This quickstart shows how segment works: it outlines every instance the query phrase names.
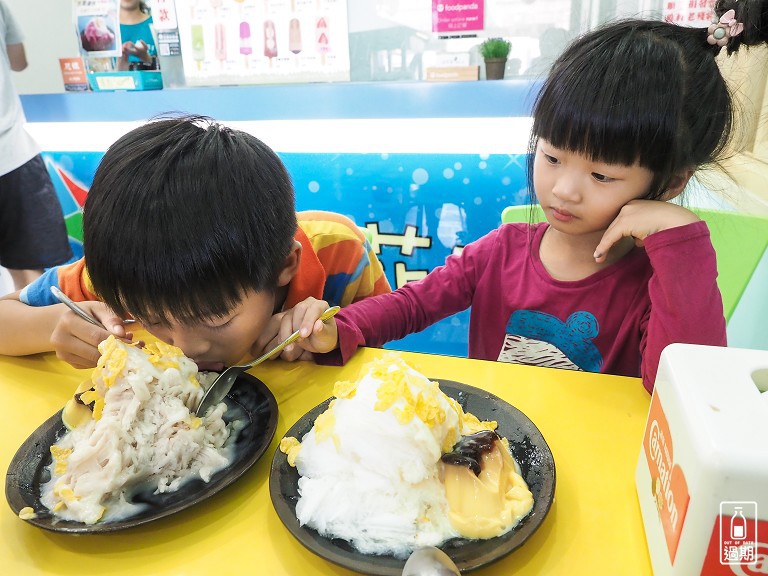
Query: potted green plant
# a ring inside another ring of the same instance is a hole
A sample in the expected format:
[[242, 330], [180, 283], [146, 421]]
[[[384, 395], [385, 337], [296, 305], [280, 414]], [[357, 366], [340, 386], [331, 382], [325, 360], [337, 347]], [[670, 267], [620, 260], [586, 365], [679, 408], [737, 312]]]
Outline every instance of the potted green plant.
[[485, 62], [486, 72], [486, 79], [503, 79], [505, 66], [511, 49], [511, 42], [502, 38], [488, 38], [480, 44], [480, 53]]

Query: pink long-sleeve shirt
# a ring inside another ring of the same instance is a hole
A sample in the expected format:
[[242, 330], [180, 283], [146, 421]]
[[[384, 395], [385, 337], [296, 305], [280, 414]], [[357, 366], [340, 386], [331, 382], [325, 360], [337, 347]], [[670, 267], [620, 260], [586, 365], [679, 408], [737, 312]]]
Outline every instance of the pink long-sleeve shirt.
[[460, 256], [451, 256], [421, 281], [412, 282], [389, 294], [360, 301], [337, 314], [340, 348], [329, 354], [315, 356], [318, 363], [335, 364], [346, 362], [359, 346], [377, 346], [419, 331], [447, 316], [471, 307], [469, 334], [469, 357], [474, 358], [642, 377], [645, 388], [652, 391], [662, 349], [673, 342], [715, 345], [727, 345], [722, 300], [717, 284], [716, 258], [705, 222], [697, 222], [647, 236], [643, 248], [635, 248], [621, 260], [582, 280], [562, 281], [551, 278], [539, 258], [539, 246], [548, 224], [506, 224], [465, 247]]

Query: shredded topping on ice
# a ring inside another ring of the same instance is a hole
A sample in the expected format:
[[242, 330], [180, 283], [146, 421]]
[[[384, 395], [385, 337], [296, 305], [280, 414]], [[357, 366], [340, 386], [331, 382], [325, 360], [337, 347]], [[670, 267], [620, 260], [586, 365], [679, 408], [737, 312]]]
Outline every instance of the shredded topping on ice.
[[50, 448], [52, 460], [50, 481], [43, 487], [42, 502], [58, 516], [88, 524], [128, 516], [137, 511], [130, 501], [131, 492], [140, 489], [158, 493], [176, 491], [186, 479], [197, 476], [207, 482], [215, 472], [229, 463], [228, 451], [224, 446], [230, 432], [222, 417], [227, 407], [223, 402], [201, 418], [192, 413], [204, 391], [198, 378], [197, 366], [177, 348], [160, 342], [141, 348], [124, 343], [111, 336], [98, 346], [102, 355], [89, 383], [84, 383], [64, 410], [63, 420], [70, 430]]

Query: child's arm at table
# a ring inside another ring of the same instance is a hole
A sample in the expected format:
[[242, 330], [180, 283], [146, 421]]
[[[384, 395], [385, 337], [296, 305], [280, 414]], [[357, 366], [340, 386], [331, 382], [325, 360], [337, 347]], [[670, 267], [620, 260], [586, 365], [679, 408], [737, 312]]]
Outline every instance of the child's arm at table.
[[[482, 238], [466, 246], [460, 256], [449, 256], [445, 264], [433, 270], [423, 279], [409, 283], [390, 293], [364, 299], [342, 309], [332, 320], [334, 333], [326, 332], [314, 322], [327, 306], [324, 302], [315, 301], [298, 322], [288, 318], [281, 326], [279, 337], [284, 339], [294, 330], [316, 327], [309, 342], [298, 341], [295, 345], [306, 349], [316, 347], [315, 353], [332, 352], [324, 356], [314, 356], [317, 362], [323, 364], [344, 364], [360, 346], [380, 347], [387, 342], [400, 339], [409, 334], [420, 331], [446, 317], [466, 309], [471, 305], [477, 282], [491, 262], [495, 261], [499, 235], [496, 229]], [[329, 350], [320, 350], [331, 343], [335, 345]], [[333, 334], [334, 340], [330, 340], [329, 334]]]
[[[22, 356], [38, 353], [55, 351], [58, 358], [78, 368], [94, 367], [99, 357], [97, 346], [112, 333], [121, 338], [128, 336], [121, 324], [115, 325], [111, 331], [92, 325], [79, 317], [62, 304], [56, 304], [44, 306], [31, 306], [19, 301], [19, 292], [0, 298], [0, 354], [12, 356]], [[97, 302], [84, 302], [78, 304], [84, 309], [99, 320], [111, 326], [117, 318], [104, 304]]]
[[41, 307], [30, 307], [18, 300], [18, 292], [0, 298], [0, 354], [12, 356], [20, 356], [42, 352], [48, 352], [53, 350], [53, 346], [50, 341], [52, 332], [58, 323], [64, 305]]

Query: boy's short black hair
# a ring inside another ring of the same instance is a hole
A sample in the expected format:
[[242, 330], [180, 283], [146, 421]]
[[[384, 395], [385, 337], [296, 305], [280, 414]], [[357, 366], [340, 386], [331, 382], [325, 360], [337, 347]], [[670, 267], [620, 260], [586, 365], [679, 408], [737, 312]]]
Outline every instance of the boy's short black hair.
[[152, 121], [127, 133], [110, 146], [98, 167], [84, 207], [84, 251], [86, 266], [96, 294], [119, 315], [131, 314], [143, 320], [191, 322], [227, 314], [247, 290], [272, 291], [291, 249], [297, 226], [293, 185], [285, 167], [273, 150], [250, 134], [228, 128], [202, 116], [186, 116]]

